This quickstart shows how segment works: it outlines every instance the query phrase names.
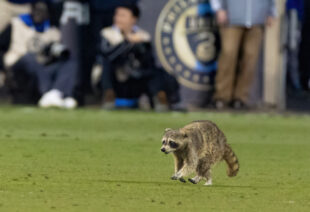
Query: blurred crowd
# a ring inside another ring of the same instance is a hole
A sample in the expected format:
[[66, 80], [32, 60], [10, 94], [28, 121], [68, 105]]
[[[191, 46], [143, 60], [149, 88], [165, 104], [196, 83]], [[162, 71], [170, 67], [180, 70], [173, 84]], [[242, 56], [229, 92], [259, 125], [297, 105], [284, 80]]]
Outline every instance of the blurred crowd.
[[[180, 103], [179, 85], [175, 77], [170, 75], [156, 63], [150, 34], [139, 26], [139, 19], [142, 12], [138, 6], [138, 0], [116, 0], [110, 1], [94, 0], [0, 0], [0, 89], [5, 89], [14, 104], [35, 104], [43, 108], [55, 107], [60, 108], [73, 109], [80, 105], [87, 103], [86, 96], [92, 94], [101, 102], [102, 108], [107, 109], [122, 107], [153, 109], [157, 111], [178, 110], [186, 110]], [[277, 17], [277, 11], [275, 0], [210, 0], [218, 24], [221, 41], [221, 49], [218, 60], [218, 69], [215, 81], [215, 89], [211, 105], [217, 109], [231, 108], [238, 109], [244, 109], [248, 107], [249, 92], [253, 83], [266, 27], [272, 26]], [[302, 0], [287, 0], [287, 55], [289, 59], [287, 65], [288, 81], [291, 89], [298, 91], [310, 90], [310, 60], [307, 58], [310, 46], [309, 24], [310, 20], [306, 11], [310, 11], [310, 4]]]

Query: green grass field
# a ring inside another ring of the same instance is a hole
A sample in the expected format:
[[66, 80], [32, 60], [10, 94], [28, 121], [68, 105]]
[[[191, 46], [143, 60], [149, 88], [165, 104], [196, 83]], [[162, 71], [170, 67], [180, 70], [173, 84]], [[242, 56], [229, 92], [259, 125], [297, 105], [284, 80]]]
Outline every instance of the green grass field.
[[[31, 211], [142, 211], [257, 211], [310, 211], [310, 116], [287, 116], [262, 114], [176, 113], [159, 114], [130, 111], [107, 112], [93, 109], [83, 109], [75, 111], [43, 110], [32, 108], [17, 108], [1, 107], [0, 112], [0, 211]], [[197, 119], [208, 119], [214, 121], [225, 133], [241, 164], [239, 175], [230, 179], [226, 175], [226, 165], [222, 163], [213, 168], [213, 187], [203, 187], [203, 183], [196, 185], [171, 181], [170, 177], [173, 173], [173, 159], [171, 155], [164, 155], [160, 151], [162, 133], [166, 127], [177, 128]]]

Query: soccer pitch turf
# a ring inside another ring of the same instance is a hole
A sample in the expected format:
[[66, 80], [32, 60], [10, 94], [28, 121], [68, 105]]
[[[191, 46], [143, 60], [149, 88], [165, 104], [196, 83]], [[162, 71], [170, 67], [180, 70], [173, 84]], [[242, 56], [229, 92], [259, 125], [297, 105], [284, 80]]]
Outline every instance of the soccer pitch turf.
[[[207, 113], [148, 113], [133, 111], [121, 111], [109, 112], [93, 109], [82, 109], [74, 111], [44, 110], [26, 107], [0, 107], [0, 211], [19, 211], [23, 212], [52, 211], [208, 211], [310, 211], [310, 116], [251, 114]], [[209, 187], [203, 186], [203, 182], [197, 185], [169, 180], [174, 169], [172, 156], [160, 153], [161, 137], [165, 128], [179, 128], [192, 121], [202, 119], [212, 120], [223, 130], [240, 161], [240, 172], [236, 178], [228, 178], [226, 174], [226, 164], [222, 162], [213, 168], [213, 186]]]

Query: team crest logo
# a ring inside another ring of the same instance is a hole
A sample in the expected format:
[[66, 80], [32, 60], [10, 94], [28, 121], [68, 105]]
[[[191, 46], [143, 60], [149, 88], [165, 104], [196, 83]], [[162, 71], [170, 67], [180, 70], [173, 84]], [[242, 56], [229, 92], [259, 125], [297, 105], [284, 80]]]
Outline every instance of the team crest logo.
[[214, 32], [215, 27], [212, 11], [209, 3], [205, 0], [170, 0], [163, 9], [158, 20], [156, 28], [156, 47], [160, 62], [167, 71], [177, 76], [179, 82], [185, 86], [195, 90], [208, 91], [212, 86], [217, 66], [216, 62], [217, 52], [217, 39]]

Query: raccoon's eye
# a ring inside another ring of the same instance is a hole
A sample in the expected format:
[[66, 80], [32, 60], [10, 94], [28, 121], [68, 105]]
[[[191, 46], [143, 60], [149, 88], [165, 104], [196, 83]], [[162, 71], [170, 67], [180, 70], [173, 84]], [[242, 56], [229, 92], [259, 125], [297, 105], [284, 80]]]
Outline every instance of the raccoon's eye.
[[165, 140], [164, 141], [163, 139], [162, 144], [165, 144]]
[[173, 141], [169, 141], [169, 146], [172, 148], [177, 148], [178, 146], [178, 144], [177, 143]]

